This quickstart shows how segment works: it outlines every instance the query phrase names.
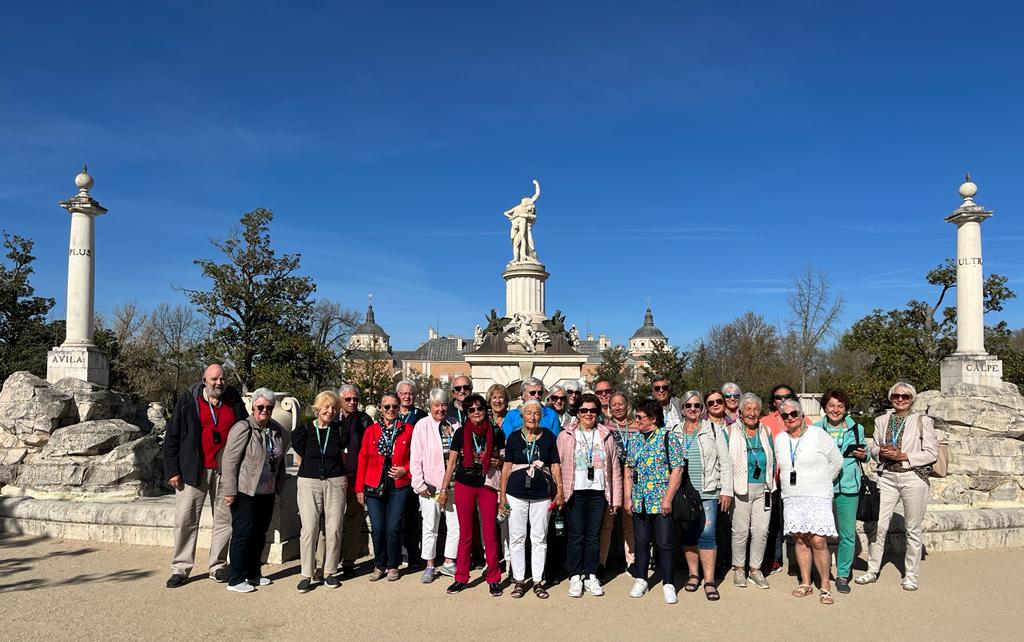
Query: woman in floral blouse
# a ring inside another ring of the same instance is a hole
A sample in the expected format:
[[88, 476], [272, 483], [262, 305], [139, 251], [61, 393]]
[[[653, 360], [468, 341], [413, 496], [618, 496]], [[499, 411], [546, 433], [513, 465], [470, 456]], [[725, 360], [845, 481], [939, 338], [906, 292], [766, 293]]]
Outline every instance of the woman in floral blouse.
[[666, 603], [673, 604], [678, 601], [673, 581], [674, 559], [674, 524], [670, 514], [672, 499], [681, 486], [684, 460], [682, 448], [677, 439], [665, 430], [662, 410], [654, 400], [645, 400], [638, 405], [635, 415], [639, 430], [638, 436], [630, 440], [624, 476], [624, 509], [632, 512], [635, 543], [634, 585], [629, 596], [636, 598], [642, 597], [648, 590], [647, 574], [649, 570], [650, 545], [653, 538], [658, 551], [657, 567], [663, 579], [663, 590]]

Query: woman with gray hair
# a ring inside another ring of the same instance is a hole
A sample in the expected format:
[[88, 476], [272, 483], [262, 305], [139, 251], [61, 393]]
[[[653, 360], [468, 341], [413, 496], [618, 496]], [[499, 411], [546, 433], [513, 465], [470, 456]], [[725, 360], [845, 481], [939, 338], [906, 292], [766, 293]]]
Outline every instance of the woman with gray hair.
[[740, 401], [743, 394], [739, 385], [732, 382], [727, 382], [719, 389], [725, 400], [725, 418], [727, 425], [731, 425], [737, 422], [740, 418]]
[[792, 593], [796, 597], [805, 597], [813, 593], [811, 578], [812, 558], [820, 579], [820, 603], [827, 605], [835, 603], [830, 591], [829, 577], [831, 562], [826, 537], [838, 537], [832, 509], [833, 481], [842, 468], [842, 457], [834, 439], [820, 427], [805, 424], [803, 411], [798, 401], [790, 399], [781, 402], [777, 408], [785, 429], [775, 437], [775, 451], [778, 455], [779, 480], [782, 488], [784, 533], [793, 536], [801, 583]]
[[557, 415], [560, 427], [563, 428], [575, 417], [568, 412], [567, 393], [564, 387], [556, 384], [549, 389], [546, 401], [547, 407], [554, 411]]
[[231, 427], [221, 460], [222, 487], [225, 503], [230, 507], [232, 515], [232, 538], [230, 546], [231, 570], [227, 589], [232, 592], [247, 593], [272, 582], [261, 575], [262, 555], [274, 508], [275, 495], [282, 494], [285, 479], [283, 427], [271, 418], [276, 401], [275, 393], [267, 388], [259, 388], [251, 395], [252, 415]]
[[910, 383], [898, 382], [890, 388], [889, 395], [893, 408], [875, 419], [874, 437], [870, 447], [871, 455], [878, 463], [876, 467], [880, 497], [880, 512], [876, 532], [869, 549], [868, 571], [854, 580], [859, 584], [870, 584], [877, 580], [882, 560], [887, 532], [896, 503], [901, 499], [904, 505], [906, 537], [905, 572], [901, 587], [911, 592], [918, 589], [918, 572], [922, 549], [922, 526], [929, 493], [929, 478], [933, 464], [938, 460], [939, 446], [933, 420], [922, 412], [910, 412], [917, 391]]
[[[734, 586], [747, 587], [748, 571], [750, 581], [759, 589], [768, 589], [769, 585], [761, 570], [766, 545], [771, 514], [771, 497], [776, 485], [774, 448], [770, 429], [760, 422], [762, 402], [756, 395], [749, 393], [742, 395], [738, 404], [740, 421], [732, 424], [729, 429], [729, 444], [730, 462], [733, 472], [733, 485], [735, 500], [731, 533]], [[749, 564], [747, 554], [748, 542], [750, 547]]]
[[704, 415], [704, 404], [700, 391], [690, 390], [682, 395], [683, 422], [675, 427], [675, 433], [683, 447], [684, 470], [694, 488], [699, 492], [703, 505], [705, 519], [692, 521], [683, 528], [684, 553], [689, 573], [684, 589], [688, 592], [698, 591], [703, 574], [705, 596], [710, 601], [718, 601], [720, 596], [715, 583], [715, 570], [717, 550], [716, 527], [718, 510], [728, 511], [732, 503], [733, 489], [733, 474], [728, 447], [724, 431], [717, 429]]
[[[451, 421], [447, 416], [449, 397], [445, 389], [435, 388], [430, 391], [428, 399], [430, 413], [415, 424], [411, 444], [410, 469], [413, 492], [417, 493], [422, 521], [422, 534], [421, 549], [426, 568], [421, 578], [421, 583], [430, 583], [441, 574], [454, 577], [456, 568], [455, 560], [458, 552], [459, 524], [454, 501], [442, 504], [438, 501], [455, 432], [460, 424]], [[437, 554], [437, 538], [442, 515], [444, 519], [447, 531], [444, 547], [444, 564], [439, 570], [434, 567]]]

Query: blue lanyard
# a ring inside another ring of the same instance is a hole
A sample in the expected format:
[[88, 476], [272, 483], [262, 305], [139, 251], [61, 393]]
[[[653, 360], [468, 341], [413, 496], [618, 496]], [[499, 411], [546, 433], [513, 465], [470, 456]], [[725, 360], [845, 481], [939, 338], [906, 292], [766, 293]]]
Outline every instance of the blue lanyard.
[[526, 464], [532, 463], [534, 455], [536, 454], [538, 448], [537, 443], [540, 437], [539, 435], [531, 441], [524, 433], [523, 437], [525, 444], [524, 452], [526, 456]]
[[474, 453], [478, 454], [482, 453], [485, 445], [486, 445], [486, 441], [484, 441], [484, 445], [481, 445], [478, 441], [476, 434], [471, 433], [474, 449]]
[[904, 431], [906, 423], [906, 417], [903, 417], [898, 420], [894, 414], [890, 420], [891, 440], [891, 446], [896, 447], [901, 435]]
[[[589, 442], [584, 435], [583, 439], [584, 445], [588, 447], [589, 449], [588, 463], [593, 464], [594, 441], [596, 441], [596, 437], [593, 433]], [[585, 431], [581, 429], [579, 431], [585, 435]]]
[[683, 431], [684, 447], [684, 451], [688, 452], [693, 442], [697, 439], [700, 427], [699, 424], [694, 430], [693, 437], [687, 438], [686, 432], [684, 427]]
[[218, 425], [219, 417], [220, 410], [222, 406], [222, 403], [218, 403], [215, 411], [215, 406], [207, 399], [206, 401], [209, 408], [213, 423], [215, 429]]
[[[789, 439], [789, 447], [791, 455], [791, 464], [793, 469], [795, 469], [795, 462], [800, 443], [802, 439], [803, 435], [801, 437], [795, 440], [791, 437]], [[796, 443], [796, 447], [793, 446], [794, 440]]]
[[412, 410], [404, 415], [399, 415], [399, 419], [400, 419], [402, 423], [411, 424], [411, 420], [415, 415], [415, 406]]

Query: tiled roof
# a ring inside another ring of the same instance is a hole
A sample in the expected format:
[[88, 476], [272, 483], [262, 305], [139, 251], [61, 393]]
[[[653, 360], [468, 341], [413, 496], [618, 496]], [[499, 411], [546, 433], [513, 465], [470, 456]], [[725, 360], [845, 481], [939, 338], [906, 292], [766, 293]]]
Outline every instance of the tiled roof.
[[458, 350], [459, 337], [450, 336], [432, 338], [420, 345], [416, 350], [403, 354], [402, 359], [408, 361], [459, 362], [464, 360], [464, 353], [472, 348], [473, 342], [472, 338], [462, 338], [463, 350]]

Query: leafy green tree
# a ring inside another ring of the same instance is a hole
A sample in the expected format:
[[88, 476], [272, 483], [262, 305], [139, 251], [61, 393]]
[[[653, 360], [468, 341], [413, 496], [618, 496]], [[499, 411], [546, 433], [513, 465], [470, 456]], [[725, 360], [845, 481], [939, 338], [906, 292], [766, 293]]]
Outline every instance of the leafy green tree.
[[345, 380], [357, 386], [360, 390], [362, 403], [367, 404], [378, 405], [383, 394], [393, 392], [399, 378], [395, 375], [393, 356], [386, 351], [374, 348], [353, 350], [346, 355], [344, 375]]
[[628, 354], [624, 346], [613, 346], [602, 350], [601, 355], [601, 362], [594, 373], [594, 381], [601, 379], [609, 381], [614, 389], [625, 390], [631, 382], [631, 370], [628, 366]]
[[429, 394], [432, 389], [437, 388], [450, 389], [450, 385], [445, 383], [433, 376], [424, 374], [415, 369], [410, 369], [409, 374], [406, 378], [414, 384], [414, 402], [417, 407], [429, 412]]
[[2, 235], [7, 261], [0, 263], [0, 384], [14, 371], [27, 370], [41, 376], [45, 375], [47, 351], [51, 345], [59, 345], [51, 343], [46, 316], [55, 303], [54, 299], [36, 296], [30, 278], [34, 271], [32, 265], [36, 257], [32, 253], [34, 241], [15, 235], [10, 235], [5, 231]]
[[658, 343], [640, 370], [634, 394], [634, 403], [647, 398], [651, 395], [650, 386], [656, 376], [667, 377], [672, 387], [673, 394], [680, 394], [689, 388], [689, 382], [687, 370], [691, 356], [685, 352], [681, 352], [678, 348]]

